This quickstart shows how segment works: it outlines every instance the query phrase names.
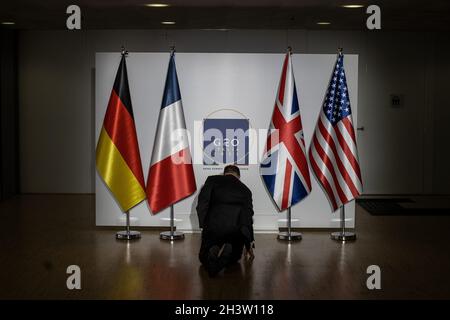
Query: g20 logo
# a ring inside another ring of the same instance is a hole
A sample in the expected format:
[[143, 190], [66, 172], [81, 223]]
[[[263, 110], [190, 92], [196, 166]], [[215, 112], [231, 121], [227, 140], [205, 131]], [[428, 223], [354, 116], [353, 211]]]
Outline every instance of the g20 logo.
[[248, 165], [249, 161], [249, 119], [205, 119], [203, 125], [203, 165], [215, 165], [233, 163], [243, 165]]
[[229, 138], [219, 139], [221, 138], [216, 138], [214, 141], [214, 145], [218, 147], [224, 146], [227, 147], [233, 146], [231, 147], [237, 147], [239, 144], [239, 140], [236, 138], [231, 139], [231, 141]]

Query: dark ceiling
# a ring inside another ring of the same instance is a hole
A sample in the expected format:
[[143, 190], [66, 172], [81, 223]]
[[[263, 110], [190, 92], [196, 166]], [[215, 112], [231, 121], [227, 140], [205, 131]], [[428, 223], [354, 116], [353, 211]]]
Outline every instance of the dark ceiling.
[[[2, 0], [0, 7], [0, 22], [14, 21], [15, 25], [6, 27], [20, 29], [64, 29], [67, 17], [66, 7], [71, 4], [78, 4], [82, 10], [82, 29], [166, 29], [171, 28], [184, 29], [321, 29], [366, 30], [365, 23], [368, 16], [365, 12], [365, 8], [353, 9], [341, 8], [345, 4], [361, 4], [365, 5], [376, 4], [381, 7], [382, 30], [405, 30], [450, 31], [450, 0], [382, 0], [378, 1], [356, 0], [341, 1], [333, 0], [243, 0], [239, 1], [233, 0], [154, 0], [80, 0]], [[166, 3], [171, 5], [165, 8], [150, 8], [145, 6], [146, 3]], [[173, 26], [162, 25], [161, 21], [177, 21]], [[318, 21], [329, 21], [331, 25], [317, 25]]]

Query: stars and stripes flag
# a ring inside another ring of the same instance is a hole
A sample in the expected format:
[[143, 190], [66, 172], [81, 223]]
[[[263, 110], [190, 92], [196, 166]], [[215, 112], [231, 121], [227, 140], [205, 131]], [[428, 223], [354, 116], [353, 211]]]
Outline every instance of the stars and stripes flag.
[[174, 57], [174, 53], [172, 51], [170, 58], [164, 91], [161, 107], [148, 176], [146, 190], [149, 205], [153, 213], [156, 213], [186, 197], [192, 194], [196, 191], [196, 185], [190, 153], [188, 137], [183, 110]]
[[360, 195], [362, 191], [362, 182], [357, 150], [355, 133], [353, 125], [349, 94], [346, 79], [343, 62], [344, 58], [343, 54], [339, 53], [320, 113], [312, 140], [310, 145], [309, 154], [310, 165], [315, 176], [325, 192], [333, 211]]
[[121, 59], [105, 115], [103, 124], [97, 145], [96, 152], [96, 166], [98, 172], [113, 195], [124, 213], [135, 206], [146, 198], [144, 180], [138, 143], [136, 132], [128, 82], [125, 55], [123, 54]]
[[266, 143], [266, 145], [261, 163], [260, 170], [263, 180], [267, 188], [275, 203], [280, 211], [284, 210], [299, 202], [309, 194], [311, 190], [310, 176], [307, 162], [303, 132], [293, 70], [291, 53], [289, 52], [285, 57], [280, 81]]

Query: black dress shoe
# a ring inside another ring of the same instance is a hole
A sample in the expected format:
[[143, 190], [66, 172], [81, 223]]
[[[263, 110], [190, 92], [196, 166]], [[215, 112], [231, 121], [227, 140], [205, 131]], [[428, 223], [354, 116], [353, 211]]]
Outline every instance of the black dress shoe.
[[214, 246], [209, 249], [208, 253], [207, 264], [207, 269], [209, 276], [213, 277], [219, 273], [221, 269], [219, 262], [219, 255], [220, 249], [218, 246]]
[[228, 243], [225, 243], [222, 247], [218, 262], [222, 269], [223, 268], [228, 265], [231, 260], [232, 254], [232, 245]]

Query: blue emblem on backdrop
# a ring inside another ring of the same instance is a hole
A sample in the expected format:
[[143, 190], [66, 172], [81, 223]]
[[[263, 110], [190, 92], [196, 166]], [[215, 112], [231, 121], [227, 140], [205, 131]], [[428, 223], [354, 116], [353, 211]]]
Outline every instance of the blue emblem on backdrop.
[[240, 165], [248, 165], [249, 161], [249, 119], [205, 119], [203, 125], [203, 165], [214, 165], [234, 163]]

